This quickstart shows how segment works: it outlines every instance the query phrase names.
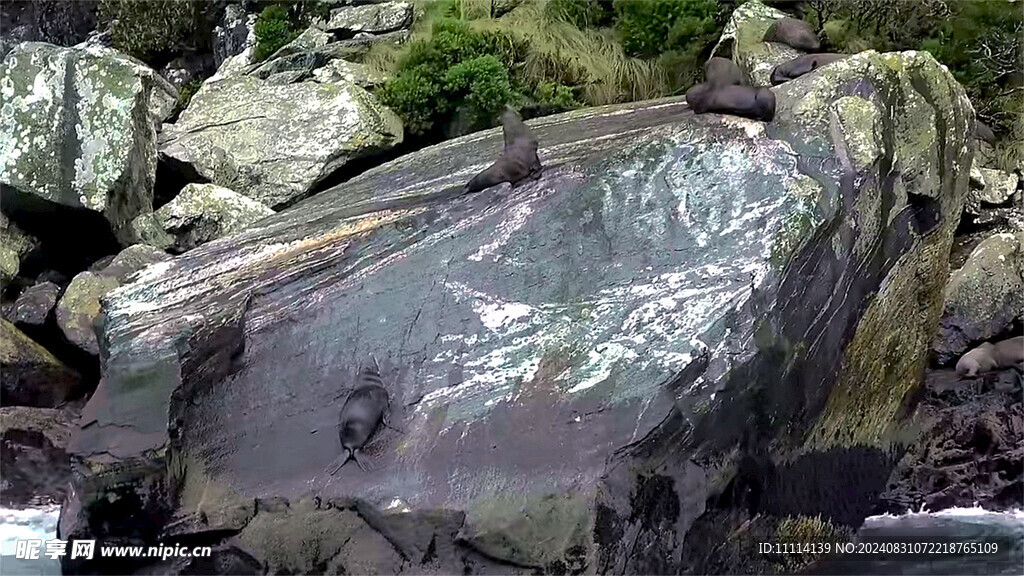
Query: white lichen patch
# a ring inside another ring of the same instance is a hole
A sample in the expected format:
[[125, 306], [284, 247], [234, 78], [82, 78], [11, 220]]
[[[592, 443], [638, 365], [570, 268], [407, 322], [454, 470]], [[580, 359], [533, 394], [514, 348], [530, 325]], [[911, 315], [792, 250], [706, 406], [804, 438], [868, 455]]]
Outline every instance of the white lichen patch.
[[843, 136], [855, 169], [861, 171], [871, 166], [881, 156], [881, 145], [879, 135], [881, 116], [881, 111], [870, 102], [854, 95], [838, 99], [834, 104], [836, 112], [842, 126]]

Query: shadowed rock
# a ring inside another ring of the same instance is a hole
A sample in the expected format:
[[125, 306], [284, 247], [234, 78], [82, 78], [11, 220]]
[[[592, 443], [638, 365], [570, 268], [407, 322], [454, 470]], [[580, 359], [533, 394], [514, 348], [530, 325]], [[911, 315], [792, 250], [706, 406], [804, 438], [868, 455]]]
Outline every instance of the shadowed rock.
[[78, 392], [82, 382], [78, 373], [67, 367], [40, 345], [33, 341], [6, 320], [0, 320], [0, 380], [0, 403], [5, 406], [23, 405], [41, 407], [55, 407], [72, 397]]

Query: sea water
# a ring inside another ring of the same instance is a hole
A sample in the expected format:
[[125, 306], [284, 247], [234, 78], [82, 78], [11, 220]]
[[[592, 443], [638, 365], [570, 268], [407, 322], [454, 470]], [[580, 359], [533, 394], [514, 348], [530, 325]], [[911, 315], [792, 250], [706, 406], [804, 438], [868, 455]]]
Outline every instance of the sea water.
[[44, 508], [33, 508], [18, 510], [0, 508], [0, 576], [59, 576], [61, 571], [60, 561], [44, 555], [46, 544], [41, 545], [39, 559], [33, 560], [16, 558], [16, 541], [33, 539], [45, 541], [56, 538], [57, 526], [60, 509], [58, 505]]

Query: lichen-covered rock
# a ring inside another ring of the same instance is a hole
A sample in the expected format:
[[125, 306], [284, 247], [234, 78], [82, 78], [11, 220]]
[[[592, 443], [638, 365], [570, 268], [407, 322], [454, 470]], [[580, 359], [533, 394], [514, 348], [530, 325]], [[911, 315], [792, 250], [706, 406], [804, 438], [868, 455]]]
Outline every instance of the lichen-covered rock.
[[946, 291], [944, 308], [938, 336], [933, 346], [941, 363], [952, 362], [978, 342], [988, 340], [1006, 330], [1014, 320], [1024, 318], [1024, 231], [1015, 234], [997, 233], [978, 244], [961, 268], [952, 273]]
[[14, 278], [19, 272], [22, 259], [39, 246], [38, 240], [27, 234], [7, 219], [7, 217], [0, 213], [0, 283], [4, 283]]
[[974, 194], [978, 201], [986, 204], [997, 205], [1006, 203], [1017, 190], [1018, 180], [1017, 174], [994, 169], [984, 168], [979, 168], [982, 178], [983, 188], [978, 192]]
[[408, 27], [412, 23], [413, 9], [411, 3], [403, 2], [384, 2], [382, 3], [343, 7], [332, 10], [328, 22], [319, 24], [325, 30], [337, 34], [350, 36], [361, 32], [375, 34], [391, 32]]
[[72, 397], [79, 390], [82, 380], [78, 373], [62, 363], [43, 347], [31, 339], [6, 320], [0, 319], [0, 403], [4, 406], [21, 405], [41, 407], [55, 407]]
[[[356, 572], [490, 573], [498, 570], [635, 574], [705, 573], [698, 558], [683, 556], [695, 521], [709, 511], [730, 517], [723, 539], [752, 516], [828, 518], [837, 526], [857, 526], [872, 512], [892, 468], [892, 437], [919, 385], [942, 308], [950, 246], [967, 190], [974, 111], [957, 81], [927, 53], [881, 54], [866, 52], [775, 89], [779, 105], [773, 124], [714, 114], [694, 115], [680, 98], [581, 110], [531, 121], [548, 167], [537, 181], [465, 195], [460, 186], [491, 163], [503, 139], [497, 128], [411, 153], [293, 206], [231, 237], [208, 243], [147, 271], [106, 298], [103, 380], [88, 406], [90, 424], [75, 435], [74, 457], [84, 472], [62, 514], [61, 537], [119, 538], [126, 532], [103, 498], [138, 502], [130, 518], [156, 536], [170, 519], [196, 517], [195, 502], [179, 496], [213, 491], [202, 513], [231, 523], [264, 571], [299, 572], [340, 559], [353, 530], [350, 508], [402, 554], [402, 566], [382, 543]], [[391, 428], [378, 431], [364, 451], [374, 473], [350, 464], [331, 477], [324, 470], [340, 452], [336, 431], [340, 397], [372, 353], [391, 398]], [[284, 514], [270, 497], [313, 502]], [[237, 506], [261, 498], [244, 528]]]
[[59, 286], [49, 281], [36, 284], [24, 290], [15, 301], [12, 311], [11, 319], [17, 324], [24, 324], [32, 326], [43, 326], [57, 302], [61, 291]]
[[339, 59], [335, 59], [312, 72], [313, 79], [318, 82], [328, 83], [341, 81], [350, 82], [367, 89], [382, 85], [387, 78], [366, 65]]
[[309, 195], [316, 184], [350, 161], [389, 148], [402, 141], [403, 129], [399, 118], [365, 90], [353, 84], [341, 83], [322, 84], [306, 83], [272, 86], [249, 76], [235, 76], [204, 84], [175, 124], [166, 126], [162, 135], [161, 153], [178, 162], [192, 166], [196, 172], [215, 184], [229, 188], [273, 208], [287, 205]]
[[64, 499], [71, 475], [70, 459], [66, 449], [77, 415], [74, 410], [16, 406], [0, 406], [0, 463], [4, 472], [0, 480], [0, 506], [11, 508], [59, 504]]
[[741, 68], [751, 86], [771, 86], [770, 75], [775, 66], [793, 59], [805, 53], [785, 44], [764, 42], [763, 37], [774, 21], [790, 16], [780, 10], [767, 6], [756, 0], [748, 0], [735, 10], [724, 28], [719, 41], [712, 52], [712, 56], [730, 57]]
[[66, 339], [80, 349], [95, 356], [99, 352], [96, 334], [96, 323], [101, 315], [100, 298], [127, 281], [133, 273], [151, 264], [169, 259], [170, 256], [153, 247], [145, 245], [133, 245], [125, 249], [112, 260], [109, 265], [98, 271], [84, 271], [75, 276], [65, 290], [56, 307], [56, 316], [57, 322]]
[[0, 88], [3, 104], [0, 108], [0, 163], [4, 185], [53, 203], [102, 213], [122, 241], [130, 231], [130, 219], [151, 208], [156, 164], [155, 126], [150, 114], [152, 106], [164, 100], [159, 75], [141, 65], [99, 49], [75, 49], [37, 43], [26, 43], [18, 46], [5, 57], [0, 72]]
[[241, 231], [253, 223], [274, 214], [273, 210], [260, 203], [222, 187], [211, 184], [189, 184], [170, 202], [152, 214], [140, 216], [133, 224], [141, 242], [166, 250], [183, 252], [214, 239]]

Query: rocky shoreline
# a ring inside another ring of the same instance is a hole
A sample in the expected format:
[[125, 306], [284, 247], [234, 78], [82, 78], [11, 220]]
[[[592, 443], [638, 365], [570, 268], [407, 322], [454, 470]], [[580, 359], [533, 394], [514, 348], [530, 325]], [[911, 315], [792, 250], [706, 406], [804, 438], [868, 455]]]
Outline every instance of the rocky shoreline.
[[[404, 43], [416, 16], [409, 2], [343, 2], [263, 61], [255, 62], [255, 6], [225, 2], [217, 11], [209, 52], [180, 54], [158, 70], [109, 47], [109, 37], [73, 7], [21, 10], [3, 37], [0, 250], [2, 369], [0, 506], [18, 508], [62, 502], [60, 537], [138, 544], [182, 542], [216, 546], [213, 559], [154, 563], [64, 563], [66, 573], [673, 573], [798, 572], [814, 559], [767, 558], [754, 550], [757, 541], [850, 537], [867, 515], [959, 506], [1003, 510], [1024, 506], [1024, 411], [1019, 367], [962, 379], [952, 367], [974, 345], [1021, 334], [1024, 317], [1024, 174], [994, 170], [989, 144], [974, 138], [974, 109], [950, 73], [925, 52], [861, 53], [772, 89], [779, 103], [773, 123], [691, 113], [680, 98], [616, 105], [531, 120], [546, 169], [540, 181], [463, 196], [459, 188], [500, 150], [500, 132], [488, 130], [400, 156], [405, 128], [371, 91], [385, 80], [359, 61], [373, 43]], [[335, 452], [338, 383], [351, 379], [370, 355], [380, 358], [402, 433], [389, 431], [371, 451], [378, 467], [371, 475], [348, 467], [334, 480], [321, 472]], [[769, 65], [786, 56], [760, 38], [784, 13], [753, 1], [738, 6], [714, 54], [736, 61], [750, 82], [766, 84]]]

